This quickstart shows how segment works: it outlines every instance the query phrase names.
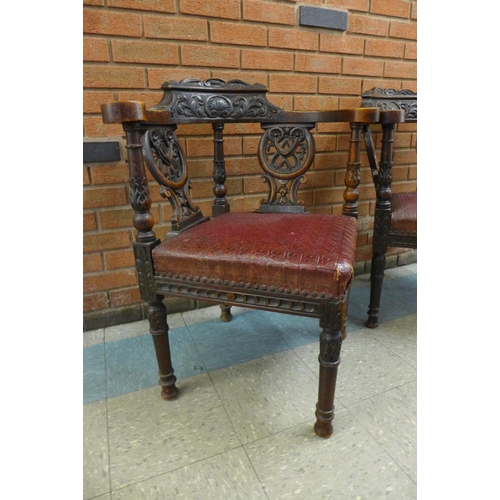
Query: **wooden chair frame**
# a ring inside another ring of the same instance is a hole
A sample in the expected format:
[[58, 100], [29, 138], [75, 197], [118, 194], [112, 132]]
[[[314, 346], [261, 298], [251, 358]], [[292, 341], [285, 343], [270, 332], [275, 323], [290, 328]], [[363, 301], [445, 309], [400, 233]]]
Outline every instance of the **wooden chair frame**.
[[352, 109], [317, 112], [286, 112], [269, 102], [266, 96], [267, 89], [263, 85], [234, 81], [185, 79], [181, 82], [171, 81], [163, 84], [164, 96], [159, 103], [149, 109], [141, 102], [116, 102], [104, 104], [101, 108], [104, 123], [121, 123], [125, 132], [130, 174], [130, 202], [134, 211], [133, 224], [137, 232], [134, 244], [138, 281], [142, 299], [148, 303], [150, 330], [153, 337], [158, 363], [162, 398], [169, 400], [177, 397], [178, 391], [170, 354], [166, 308], [162, 301], [164, 296], [188, 297], [219, 304], [221, 308], [221, 319], [228, 322], [231, 318], [230, 307], [234, 305], [318, 318], [321, 327], [319, 361], [319, 391], [314, 430], [319, 436], [328, 437], [333, 433], [332, 421], [334, 414], [333, 402], [342, 341], [345, 336], [349, 285], [339, 299], [330, 294], [267, 287], [262, 284], [215, 280], [205, 276], [189, 276], [172, 273], [158, 273], [152, 252], [161, 242], [155, 235], [146, 168], [160, 186], [161, 194], [170, 201], [173, 210], [172, 229], [167, 236], [167, 242], [209, 220], [191, 200], [187, 163], [175, 133], [178, 124], [210, 123], [213, 129], [214, 155], [213, 163], [214, 197], [212, 215], [213, 220], [230, 211], [225, 182], [227, 175], [224, 156], [223, 137], [224, 125], [230, 123], [260, 123], [263, 133], [257, 154], [270, 192], [257, 212], [280, 214], [303, 214], [306, 208], [298, 201], [297, 191], [314, 159], [315, 149], [313, 136], [310, 131], [320, 122], [350, 122], [350, 142], [345, 183], [343, 214], [357, 218], [357, 188], [360, 176], [360, 154], [362, 127], [369, 123], [377, 123], [380, 116], [379, 108]]

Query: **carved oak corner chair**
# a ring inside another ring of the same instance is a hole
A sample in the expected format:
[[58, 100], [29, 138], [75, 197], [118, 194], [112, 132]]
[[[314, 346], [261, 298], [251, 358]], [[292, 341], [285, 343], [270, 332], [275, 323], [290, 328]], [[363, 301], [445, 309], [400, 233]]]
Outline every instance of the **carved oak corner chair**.
[[[157, 357], [162, 397], [167, 400], [177, 397], [178, 391], [169, 349], [167, 313], [162, 300], [166, 294], [217, 303], [221, 306], [223, 320], [231, 320], [230, 306], [234, 305], [318, 318], [322, 329], [319, 340], [319, 393], [314, 430], [318, 436], [327, 437], [333, 433], [334, 395], [342, 341], [345, 335], [349, 289], [353, 274], [357, 229], [356, 187], [359, 182], [361, 131], [364, 123], [377, 123], [380, 113], [378, 109], [352, 109], [321, 112], [287, 112], [268, 102], [266, 86], [235, 81], [185, 79], [181, 82], [170, 81], [163, 84], [164, 96], [158, 104], [148, 109], [140, 102], [114, 102], [101, 105], [103, 123], [121, 123], [125, 132], [130, 172], [130, 200], [134, 211], [133, 224], [137, 231], [134, 249], [141, 297], [148, 303], [149, 320]], [[297, 198], [298, 189], [314, 159], [315, 147], [311, 131], [318, 122], [349, 122], [351, 131], [343, 215], [309, 214]], [[223, 144], [223, 130], [226, 123], [260, 123], [263, 130], [257, 154], [269, 192], [254, 213], [230, 213], [226, 184], [226, 172]], [[213, 164], [214, 198], [211, 217], [206, 217], [191, 199], [187, 164], [175, 132], [178, 124], [211, 123], [213, 130], [214, 152]], [[170, 202], [173, 211], [172, 228], [163, 243], [155, 236], [146, 169], [159, 184], [161, 195]]]
[[[363, 133], [373, 181], [376, 191], [376, 203], [374, 221], [372, 252], [370, 301], [366, 325], [371, 328], [377, 328], [379, 324], [379, 313], [386, 259], [385, 257], [388, 247], [417, 248], [417, 191], [391, 193], [394, 133], [398, 123], [417, 123], [417, 94], [410, 90], [401, 90], [374, 88], [362, 95], [362, 107], [371, 108], [375, 107], [381, 109], [380, 120], [382, 127], [382, 139], [380, 151], [380, 162], [377, 161], [372, 135], [368, 124], [363, 125]], [[404, 121], [397, 113], [404, 111]]]

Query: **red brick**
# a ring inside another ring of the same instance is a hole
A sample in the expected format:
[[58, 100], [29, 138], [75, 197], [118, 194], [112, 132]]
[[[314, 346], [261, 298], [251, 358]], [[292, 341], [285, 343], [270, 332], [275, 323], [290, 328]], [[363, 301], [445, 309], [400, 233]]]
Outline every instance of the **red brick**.
[[107, 252], [104, 254], [104, 258], [106, 269], [113, 269], [127, 267], [134, 267], [135, 263], [134, 252], [132, 248], [129, 249]]
[[337, 95], [341, 94], [356, 95], [360, 95], [361, 91], [361, 79], [357, 78], [335, 77], [327, 77], [319, 76], [319, 92], [323, 94], [330, 94]]
[[120, 67], [116, 66], [84, 66], [83, 71], [83, 86], [87, 88], [143, 88], [146, 86], [144, 69], [136, 67], [124, 66]]
[[105, 103], [114, 101], [114, 96], [113, 92], [107, 91], [84, 91], [83, 94], [83, 113], [101, 113], [100, 105]]
[[313, 94], [317, 92], [317, 77], [312, 75], [299, 75], [295, 74], [291, 75], [286, 75], [278, 73], [270, 74], [269, 81], [270, 92], [306, 93], [311, 93]]
[[346, 54], [352, 54], [359, 55], [363, 54], [364, 45], [364, 41], [363, 37], [334, 34], [320, 33], [320, 51], [325, 52], [330, 52]]
[[374, 39], [366, 40], [365, 51], [365, 55], [370, 56], [390, 58], [402, 58], [404, 54], [404, 42], [389, 40]]
[[107, 229], [123, 227], [132, 227], [134, 213], [133, 209], [129, 208], [123, 208], [121, 209], [100, 211], [98, 215], [100, 226], [103, 229]]
[[417, 58], [417, 44], [415, 43], [406, 43], [405, 46], [405, 50], [404, 57], [405, 59], [409, 59], [416, 60]]
[[244, 178], [244, 193], [251, 194], [258, 193], [262, 193], [267, 195], [268, 189], [268, 185], [261, 176], [256, 177], [248, 177]]
[[83, 231], [89, 231], [96, 230], [97, 228], [96, 217], [94, 212], [87, 212], [83, 214]]
[[293, 49], [312, 51], [317, 51], [319, 46], [318, 41], [318, 32], [306, 31], [297, 29], [283, 28], [269, 28], [269, 42], [268, 40], [269, 47]]
[[139, 63], [145, 63], [169, 65], [175, 65], [179, 64], [179, 50], [177, 45], [160, 42], [148, 42], [120, 40], [112, 40], [112, 48], [113, 60], [116, 62]]
[[229, 123], [225, 125], [224, 131], [224, 135], [235, 135], [256, 134], [262, 134], [262, 129], [259, 123]]
[[417, 2], [412, 2], [411, 15], [410, 17], [411, 19], [416, 21], [417, 19]]
[[110, 60], [107, 39], [99, 38], [83, 37], [83, 61], [93, 61], [106, 62]]
[[85, 189], [83, 193], [83, 204], [84, 208], [93, 208], [109, 206], [124, 205], [128, 203], [126, 192], [124, 187], [113, 187], [110, 188]]
[[242, 71], [234, 70], [229, 71], [225, 70], [214, 69], [212, 73], [212, 78], [219, 78], [226, 81], [234, 79], [239, 79], [251, 84], [258, 83], [263, 85], [268, 86], [268, 77], [267, 73], [263, 72]]
[[217, 43], [257, 46], [266, 46], [267, 42], [267, 29], [261, 26], [249, 25], [238, 23], [232, 23], [211, 21], [210, 24], [210, 38], [212, 42]]
[[407, 0], [372, 0], [370, 12], [376, 14], [378, 14], [395, 17], [408, 18], [410, 14], [411, 3]]
[[181, 48], [182, 60], [182, 64], [188, 66], [201, 66], [205, 67], [209, 66], [220, 67], [227, 67], [238, 68], [240, 64], [240, 49], [231, 47], [227, 47], [198, 45], [183, 45]]
[[347, 75], [362, 75], [375, 77], [383, 75], [384, 67], [384, 61], [382, 60], [365, 59], [355, 58], [344, 58], [343, 65], [343, 73]]
[[85, 273], [101, 271], [103, 269], [101, 255], [99, 254], [94, 254], [90, 255], [83, 255], [83, 272]]
[[84, 116], [84, 129], [85, 133], [84, 136], [89, 137], [107, 137], [105, 138], [123, 136], [124, 134], [121, 124], [103, 124], [101, 116]]
[[417, 66], [416, 62], [387, 61], [385, 64], [384, 76], [390, 78], [415, 79], [417, 78]]
[[144, 15], [144, 32], [146, 38], [162, 38], [170, 40], [189, 40], [208, 41], [208, 24], [206, 20], [181, 17], [149, 15]]
[[293, 110], [293, 102], [294, 96], [291, 94], [279, 94], [273, 93], [268, 95], [268, 99], [275, 105], [284, 110]]
[[292, 25], [296, 24], [296, 20], [295, 7], [286, 5], [281, 3], [275, 3], [257, 0], [245, 0], [243, 3], [243, 19], [246, 20], [268, 23], [283, 24]]
[[[192, 194], [193, 198], [213, 198], [214, 196], [213, 190], [214, 186], [214, 183], [212, 179], [207, 179], [205, 180], [198, 180], [192, 183]], [[233, 176], [228, 176], [225, 185], [227, 189], [227, 195], [232, 195], [241, 194], [242, 190], [242, 182], [241, 178], [236, 178]]]
[[137, 281], [135, 269], [128, 269], [130, 270], [111, 271], [95, 275], [86, 275], [83, 279], [84, 288], [85, 292], [91, 292], [108, 290], [135, 285]]
[[292, 71], [294, 63], [293, 60], [293, 53], [283, 51], [261, 50], [247, 50], [243, 49], [241, 54], [242, 56], [242, 60], [241, 67], [244, 69], [278, 70], [283, 71]]
[[86, 253], [122, 248], [128, 248], [131, 244], [129, 231], [111, 231], [102, 233], [88, 234], [83, 234], [83, 251]]
[[124, 36], [133, 37], [142, 37], [141, 16], [137, 14], [118, 12], [101, 9], [92, 9], [84, 8], [83, 15], [83, 32], [86, 33]]
[[390, 26], [389, 32], [389, 36], [395, 38], [400, 38], [413, 40], [417, 40], [417, 24], [412, 22], [391, 21]]
[[369, 8], [369, 0], [325, 0], [324, 4], [333, 7], [338, 7], [342, 9], [347, 9], [350, 11], [359, 11], [368, 12]]
[[175, 0], [108, 0], [107, 7], [114, 7], [134, 10], [154, 11], [170, 13], [176, 13]]
[[308, 96], [296, 95], [294, 101], [294, 110], [299, 111], [325, 111], [329, 110], [338, 109], [338, 97], [334, 96], [324, 96], [318, 95]]
[[319, 54], [305, 54], [297, 52], [295, 56], [295, 71], [313, 73], [324, 73], [333, 74], [340, 73], [341, 69], [341, 62], [342, 60], [340, 56]]
[[83, 5], [100, 6], [104, 6], [104, 0], [83, 0]]
[[109, 292], [111, 307], [121, 307], [127, 305], [134, 304], [142, 302], [138, 286], [133, 288], [127, 288]]
[[90, 185], [90, 179], [89, 168], [84, 166], [83, 169], [83, 185], [85, 186]]
[[89, 312], [93, 312], [92, 311], [105, 309], [109, 306], [109, 302], [106, 293], [98, 293], [94, 294], [86, 295], [83, 298], [83, 313]]
[[368, 35], [387, 36], [389, 31], [389, 21], [384, 19], [378, 19], [371, 16], [350, 14], [348, 18], [348, 33], [354, 33]]
[[129, 172], [128, 166], [125, 164], [119, 164], [115, 165], [100, 165], [91, 167], [92, 184], [95, 185], [103, 184], [107, 184], [128, 183], [130, 177]]
[[[188, 157], [213, 157], [214, 147], [213, 138], [189, 138], [187, 141], [187, 153]], [[242, 152], [241, 137], [226, 137], [224, 140], [224, 152], [225, 156], [237, 155], [241, 155]]]
[[142, 92], [126, 91], [118, 91], [118, 101], [129, 101], [127, 100], [144, 102], [148, 108], [157, 104], [161, 99], [163, 95], [163, 91], [146, 91]]
[[240, 19], [240, 0], [225, 0], [221, 2], [220, 0], [180, 0], [180, 12], [183, 14], [187, 14], [211, 17], [234, 19]]
[[186, 78], [194, 78], [205, 79], [210, 78], [211, 75], [208, 69], [193, 68], [185, 69], [187, 68], [177, 69], [163, 68], [159, 69], [149, 68], [147, 70], [149, 86], [150, 89], [157, 89], [161, 88], [162, 84], [167, 81], [174, 80], [180, 81]]

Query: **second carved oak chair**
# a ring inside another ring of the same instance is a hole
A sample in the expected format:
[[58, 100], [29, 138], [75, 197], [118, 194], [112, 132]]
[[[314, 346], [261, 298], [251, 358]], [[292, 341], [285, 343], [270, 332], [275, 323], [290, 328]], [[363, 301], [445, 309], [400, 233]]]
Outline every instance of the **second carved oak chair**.
[[362, 95], [362, 107], [375, 107], [381, 109], [380, 120], [382, 127], [382, 139], [380, 151], [380, 160], [377, 160], [374, 143], [369, 124], [363, 125], [363, 133], [373, 181], [376, 191], [376, 202], [373, 235], [371, 271], [371, 284], [367, 326], [371, 328], [377, 328], [379, 324], [379, 314], [386, 259], [385, 255], [388, 247], [417, 248], [417, 191], [391, 193], [394, 134], [398, 123], [401, 123], [401, 118], [398, 114], [402, 109], [405, 113], [404, 123], [417, 123], [417, 94], [410, 90], [401, 90], [374, 88]]
[[[169, 347], [167, 312], [162, 300], [167, 295], [213, 302], [221, 305], [222, 319], [231, 320], [230, 307], [234, 305], [318, 318], [322, 330], [319, 339], [319, 387], [314, 430], [319, 436], [328, 437], [333, 431], [334, 395], [342, 341], [345, 336], [349, 290], [353, 274], [357, 231], [356, 188], [359, 181], [361, 131], [363, 124], [378, 122], [379, 109], [352, 109], [323, 112], [286, 112], [269, 102], [263, 85], [234, 81], [186, 79], [181, 82], [171, 81], [163, 84], [164, 96], [158, 104], [148, 109], [141, 102], [114, 102], [101, 106], [104, 123], [121, 123], [125, 132], [130, 172], [130, 201], [134, 211], [133, 224], [137, 231], [134, 250], [141, 297], [148, 303], [150, 330], [154, 340], [163, 399], [174, 399], [178, 393]], [[298, 189], [314, 159], [315, 147], [311, 131], [318, 122], [349, 122], [351, 132], [343, 215], [313, 214], [307, 212], [298, 198]], [[256, 154], [262, 168], [262, 178], [268, 188], [268, 195], [254, 212], [240, 213], [230, 212], [225, 178], [231, 173], [225, 163], [223, 131], [227, 123], [260, 123], [263, 131]], [[191, 200], [187, 160], [176, 135], [177, 125], [211, 123], [214, 143], [213, 169], [214, 197], [211, 216], [206, 216]], [[172, 230], [162, 243], [155, 235], [146, 170], [160, 186], [160, 192], [171, 204], [173, 215], [171, 220]]]

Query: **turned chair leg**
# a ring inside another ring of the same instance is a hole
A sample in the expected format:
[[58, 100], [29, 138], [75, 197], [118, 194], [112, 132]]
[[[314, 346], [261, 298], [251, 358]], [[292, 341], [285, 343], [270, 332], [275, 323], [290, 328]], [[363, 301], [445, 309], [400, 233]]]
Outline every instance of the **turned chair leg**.
[[333, 432], [332, 421], [334, 417], [334, 400], [338, 366], [340, 363], [340, 353], [342, 341], [342, 331], [324, 328], [320, 336], [320, 353], [318, 358], [320, 367], [319, 378], [319, 388], [318, 401], [315, 414], [317, 419], [314, 428], [316, 434], [321, 437], [326, 438], [330, 437]]
[[384, 254], [374, 254], [372, 258], [370, 280], [371, 278], [370, 293], [370, 300], [368, 314], [368, 319], [365, 325], [370, 328], [377, 328], [379, 325], [379, 314], [382, 290], [386, 259]]
[[220, 307], [221, 311], [220, 320], [224, 322], [230, 322], [232, 318], [231, 310], [231, 306], [225, 304], [221, 304]]
[[150, 330], [153, 339], [159, 370], [159, 384], [162, 388], [161, 395], [164, 400], [171, 400], [176, 398], [178, 394], [178, 390], [175, 385], [176, 379], [172, 365], [171, 358], [168, 332], [167, 315], [168, 314], [160, 296], [158, 301], [148, 303]]

